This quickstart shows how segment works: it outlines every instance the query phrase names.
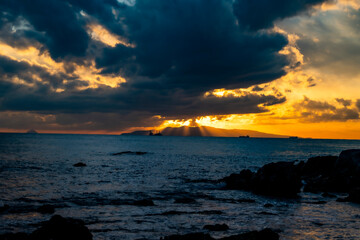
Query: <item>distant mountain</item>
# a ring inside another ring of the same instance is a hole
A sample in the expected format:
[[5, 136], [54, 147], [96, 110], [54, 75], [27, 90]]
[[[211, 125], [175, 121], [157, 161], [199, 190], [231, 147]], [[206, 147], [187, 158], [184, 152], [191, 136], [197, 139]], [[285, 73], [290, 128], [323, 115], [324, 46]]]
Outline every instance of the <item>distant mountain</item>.
[[37, 134], [38, 132], [36, 130], [32, 129], [29, 130], [25, 133], [32, 134]]
[[[161, 131], [162, 135], [167, 136], [195, 136], [218, 137], [233, 137], [246, 136], [260, 138], [289, 138], [289, 136], [284, 135], [270, 134], [251, 130], [229, 129], [222, 129], [218, 128], [201, 126], [202, 127], [190, 127], [184, 126], [179, 128], [167, 127]], [[136, 132], [121, 134], [124, 135], [148, 135], [149, 131], [134, 131]], [[143, 132], [147, 134], [138, 134]]]

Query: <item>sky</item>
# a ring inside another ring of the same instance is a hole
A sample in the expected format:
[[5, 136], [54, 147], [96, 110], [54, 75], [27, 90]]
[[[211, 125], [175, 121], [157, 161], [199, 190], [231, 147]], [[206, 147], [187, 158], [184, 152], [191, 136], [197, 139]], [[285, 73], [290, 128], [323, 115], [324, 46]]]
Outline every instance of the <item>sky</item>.
[[23, 132], [31, 128], [43, 133], [74, 133], [117, 134], [128, 131], [197, 125], [231, 129], [245, 129], [292, 136], [320, 138], [360, 139], [360, 0], [119, 0], [17, 0], [13, 1], [0, 1], [0, 132]]

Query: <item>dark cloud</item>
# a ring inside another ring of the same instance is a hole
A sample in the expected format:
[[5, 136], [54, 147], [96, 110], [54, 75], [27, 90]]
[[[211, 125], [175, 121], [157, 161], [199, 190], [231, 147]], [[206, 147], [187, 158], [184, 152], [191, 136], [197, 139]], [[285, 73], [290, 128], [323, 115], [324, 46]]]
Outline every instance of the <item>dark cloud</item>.
[[303, 121], [317, 122], [330, 121], [338, 121], [359, 120], [359, 110], [354, 107], [350, 107], [351, 103], [347, 105], [349, 102], [343, 99], [334, 99], [343, 105], [341, 108], [337, 107], [325, 101], [318, 101], [312, 100], [306, 97], [305, 97], [303, 101], [295, 104], [295, 109], [300, 112]]
[[[267, 112], [267, 106], [283, 103], [286, 99], [279, 91], [271, 95], [252, 93], [236, 96], [219, 97], [205, 93], [217, 88], [231, 89], [252, 86], [272, 81], [284, 75], [284, 70], [290, 63], [287, 57], [278, 53], [288, 42], [283, 34], [257, 30], [273, 26], [273, 22], [305, 11], [313, 5], [324, 1], [266, 1], [254, 2], [242, 0], [139, 0], [132, 6], [113, 0], [36, 0], [32, 1], [20, 0], [18, 1], [1, 1], [0, 40], [18, 48], [24, 48], [28, 46], [42, 47], [41, 52], [48, 50], [53, 59], [64, 62], [65, 73], [52, 73], [41, 67], [0, 57], [0, 109], [3, 123], [9, 120], [10, 112], [15, 111], [18, 117], [23, 116], [30, 123], [39, 127], [43, 118], [43, 126], [49, 124], [66, 129], [122, 129], [133, 126], [157, 124], [162, 120], [152, 118], [155, 114], [170, 118], [192, 118], [198, 116]], [[116, 88], [101, 86], [95, 89], [77, 90], [81, 87], [85, 87], [89, 84], [74, 73], [75, 62], [87, 66], [94, 60], [97, 67], [102, 69], [101, 74], [115, 74], [126, 78], [127, 82]], [[119, 44], [114, 48], [95, 43], [88, 34], [86, 26], [91, 23], [100, 24], [111, 32], [125, 38], [130, 42], [136, 44], [134, 48]], [[14, 79], [20, 79], [24, 84], [15, 83]], [[15, 121], [8, 126], [14, 128]], [[55, 92], [61, 88], [64, 92]]]
[[150, 88], [149, 79], [153, 83], [153, 87], [168, 89], [179, 88], [202, 92], [216, 88], [228, 88], [247, 87], [254, 84], [268, 82], [285, 74], [283, 67], [288, 64], [286, 57], [277, 53], [288, 43], [283, 35], [272, 33], [248, 32], [238, 26], [236, 17], [232, 14], [232, 1], [204, 0], [176, 0], [172, 1], [154, 0], [137, 0], [135, 6], [127, 8], [120, 12], [124, 15], [124, 23], [127, 28], [130, 41], [136, 44], [136, 48], [128, 48], [119, 44], [115, 49], [109, 48], [105, 49], [102, 57], [97, 58], [97, 66], [103, 68], [106, 73], [115, 72], [124, 74], [131, 84], [134, 80], [138, 84], [139, 79], [133, 76], [140, 76], [147, 79], [146, 83]]
[[249, 28], [250, 30], [254, 30], [265, 29], [273, 26], [274, 21], [279, 20], [299, 14], [299, 13], [311, 10], [314, 5], [326, 2], [323, 0], [275, 0], [271, 1], [267, 0], [236, 0], [234, 6], [234, 11], [239, 20], [239, 24]]
[[[20, 62], [10, 59], [6, 57], [0, 56], [0, 81], [15, 86], [11, 89], [22, 89], [25, 91], [37, 91], [44, 87], [48, 88], [48, 93], [50, 93], [51, 89], [62, 88], [67, 90], [71, 90], [76, 86], [86, 86], [88, 83], [81, 80], [78, 76], [74, 75], [69, 75], [64, 73], [58, 72], [54, 73], [50, 73], [44, 68], [34, 65], [32, 65], [24, 61]], [[19, 79], [23, 80], [26, 84], [34, 86], [31, 88], [29, 88], [20, 84], [16, 85], [10, 83], [14, 81], [14, 79]], [[14, 93], [9, 92], [9, 96]], [[41, 82], [38, 82], [40, 78]]]
[[334, 99], [339, 103], [343, 105], [345, 107], [347, 107], [351, 105], [352, 104], [352, 100], [348, 99], [338, 98]]
[[315, 82], [315, 79], [312, 77], [310, 77], [307, 79], [308, 87], [313, 87], [317, 85]]
[[[54, 115], [52, 114], [43, 114], [27, 112], [0, 112], [0, 125], [2, 128], [27, 130], [33, 128], [38, 130], [49, 131], [96, 131], [101, 130], [107, 132], [112, 132], [121, 131], [133, 127], [151, 127], [160, 125], [164, 120], [157, 117], [154, 117], [145, 112], [133, 112], [126, 115], [114, 113], [99, 113], [77, 114], [63, 113]], [[117, 121], [117, 125], [113, 123]]]
[[35, 0], [31, 1], [23, 0], [17, 1], [1, 1], [0, 6], [3, 12], [6, 12], [10, 19], [16, 16], [20, 16], [30, 24], [34, 28], [27, 31], [26, 29], [19, 32], [23, 38], [31, 38], [45, 45], [49, 50], [51, 56], [55, 59], [62, 58], [68, 55], [79, 56], [85, 56], [85, 53], [88, 47], [89, 37], [84, 28], [84, 23], [79, 19], [78, 12], [74, 11], [70, 3], [66, 1], [50, 0]]
[[257, 85], [256, 86], [252, 88], [252, 91], [257, 91], [255, 92], [262, 91], [265, 89]]

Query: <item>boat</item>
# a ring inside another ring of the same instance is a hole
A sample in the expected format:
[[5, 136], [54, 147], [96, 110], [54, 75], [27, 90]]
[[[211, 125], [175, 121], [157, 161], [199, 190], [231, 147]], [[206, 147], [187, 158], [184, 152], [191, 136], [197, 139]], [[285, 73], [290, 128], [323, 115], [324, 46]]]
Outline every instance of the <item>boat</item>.
[[290, 136], [289, 139], [298, 139], [298, 137], [296, 136]]
[[248, 135], [241, 135], [243, 136], [239, 136], [239, 138], [250, 138], [250, 136]]
[[155, 132], [154, 134], [151, 130], [149, 133], [149, 136], [163, 136], [160, 131], [157, 133]]

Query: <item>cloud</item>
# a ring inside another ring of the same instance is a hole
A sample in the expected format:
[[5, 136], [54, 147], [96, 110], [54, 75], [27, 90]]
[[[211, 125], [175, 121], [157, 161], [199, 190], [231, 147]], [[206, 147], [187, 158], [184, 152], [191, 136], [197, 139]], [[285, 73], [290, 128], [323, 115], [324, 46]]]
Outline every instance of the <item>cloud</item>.
[[160, 125], [163, 121], [161, 118], [151, 116], [147, 113], [133, 112], [126, 115], [114, 113], [102, 113], [74, 114], [67, 113], [55, 114], [42, 114], [30, 112], [23, 112], [25, 111], [17, 112], [12, 111], [10, 112], [6, 111], [4, 112], [0, 112], [0, 126], [4, 129], [18, 129], [24, 131], [33, 128], [38, 130], [54, 132], [77, 132], [102, 131], [99, 133], [115, 133], [129, 128], [138, 127], [151, 127]]
[[89, 44], [89, 38], [84, 28], [84, 24], [79, 17], [77, 12], [72, 7], [70, 2], [53, 0], [37, 0], [31, 1], [22, 0], [18, 1], [2, 1], [0, 5], [2, 12], [7, 12], [6, 16], [10, 16], [10, 18], [21, 17], [23, 18], [34, 28], [29, 31], [23, 30], [22, 33], [23, 37], [33, 39], [45, 45], [49, 51], [53, 59], [63, 58], [68, 55], [77, 56], [84, 56]]
[[[257, 5], [252, 2], [243, 0], [146, 0], [128, 1], [106, 0], [37, 0], [31, 1], [21, 0], [17, 1], [0, 1], [0, 44], [11, 45], [15, 50], [9, 53], [0, 50], [0, 106], [3, 122], [9, 121], [10, 117], [23, 119], [37, 126], [43, 121], [43, 128], [75, 129], [106, 130], [115, 129], [119, 130], [127, 127], [156, 124], [163, 120], [153, 119], [156, 114], [171, 119], [213, 115], [239, 114], [267, 112], [269, 106], [285, 103], [286, 99], [280, 92], [262, 93], [260, 87], [253, 87], [254, 91], [239, 96], [233, 95], [222, 97], [204, 94], [220, 88], [228, 89], [245, 88], [273, 81], [286, 74], [285, 69], [291, 64], [289, 58], [280, 52], [289, 42], [285, 34], [273, 31], [273, 22], [309, 10], [313, 5], [325, 1], [261, 1]], [[34, 59], [43, 60], [42, 56], [50, 56], [45, 62], [34, 61], [20, 54], [15, 57], [16, 50], [26, 52], [32, 47], [36, 49]], [[19, 127], [27, 125], [19, 119]], [[265, 12], [257, 6], [268, 7]], [[8, 122], [7, 127], [16, 128]]]
[[339, 9], [330, 11], [318, 12], [309, 18], [296, 17], [285, 21], [279, 22], [280, 27], [291, 33], [298, 35], [297, 45], [299, 49], [304, 56], [305, 62], [304, 69], [315, 69], [322, 74], [332, 75], [342, 79], [345, 78], [352, 78], [359, 74], [358, 64], [353, 64], [360, 61], [360, 43], [358, 40], [360, 37], [359, 30], [359, 9], [348, 8], [345, 10]]
[[282, 34], [266, 32], [248, 32], [238, 26], [237, 20], [233, 13], [232, 1], [202, 0], [169, 1], [155, 0], [138, 0], [134, 7], [125, 8], [121, 12], [124, 17], [124, 24], [127, 30], [129, 40], [135, 44], [137, 48], [129, 48], [119, 44], [115, 49], [105, 48], [102, 55], [96, 59], [97, 67], [102, 68], [105, 73], [114, 72], [123, 74], [130, 84], [134, 82], [139, 86], [139, 76], [149, 88], [152, 83], [155, 88], [169, 89], [178, 88], [201, 92], [218, 88], [231, 88], [246, 87], [258, 83], [269, 82], [285, 74], [284, 67], [289, 63], [285, 56], [278, 53], [287, 43], [287, 39]]
[[320, 0], [275, 0], [271, 1], [265, 0], [259, 0], [255, 1], [251, 0], [236, 0], [234, 6], [234, 11], [239, 20], [239, 24], [249, 28], [251, 30], [255, 30], [264, 29], [272, 27], [275, 21], [294, 16], [300, 13], [305, 12], [311, 10], [314, 5], [320, 4], [328, 1]]
[[348, 99], [338, 98], [334, 99], [339, 103], [343, 105], [345, 107], [347, 107], [351, 105], [352, 104], [352, 100]]
[[359, 120], [359, 110], [351, 106], [351, 101], [346, 100], [342, 99], [334, 99], [342, 106], [338, 107], [325, 101], [320, 101], [312, 100], [306, 97], [302, 101], [295, 104], [294, 105], [295, 110], [300, 113], [300, 117], [302, 121], [309, 122], [321, 122], [334, 121], [338, 121]]

